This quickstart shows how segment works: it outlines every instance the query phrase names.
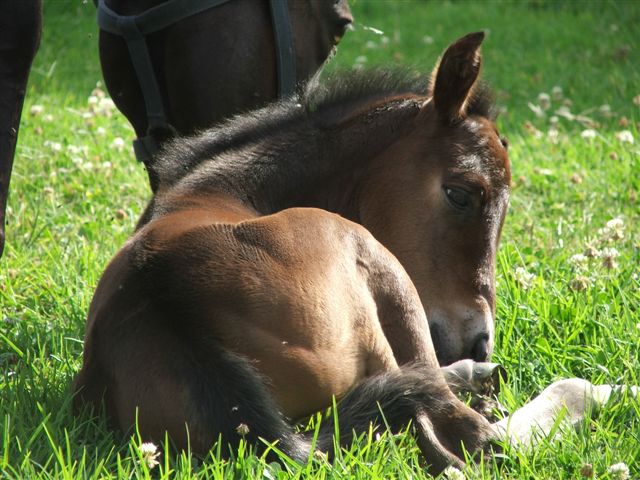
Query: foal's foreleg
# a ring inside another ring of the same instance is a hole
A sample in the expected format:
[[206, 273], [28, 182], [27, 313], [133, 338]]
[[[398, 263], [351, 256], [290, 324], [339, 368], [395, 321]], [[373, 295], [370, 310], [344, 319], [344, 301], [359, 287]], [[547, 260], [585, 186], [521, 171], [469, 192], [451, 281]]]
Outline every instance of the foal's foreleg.
[[493, 425], [498, 439], [508, 442], [515, 446], [526, 447], [534, 446], [542, 439], [548, 436], [555, 427], [559, 426], [560, 430], [567, 427], [574, 427], [584, 420], [586, 416], [596, 411], [607, 403], [613, 394], [628, 394], [636, 399], [640, 394], [638, 387], [615, 386], [607, 385], [596, 386], [583, 379], [573, 378], [558, 381], [549, 386], [536, 398], [507, 417]]
[[440, 369], [431, 337], [425, 311], [414, 285], [406, 272], [397, 259], [381, 246], [372, 252], [366, 252], [372, 257], [364, 260], [369, 266], [368, 285], [377, 306], [378, 319], [386, 340], [391, 348], [395, 359], [399, 365], [415, 362], [419, 362], [434, 371]]
[[[395, 258], [385, 250], [377, 252], [376, 261], [369, 261], [369, 287], [378, 309], [378, 320], [386, 339], [400, 368], [397, 378], [407, 382], [410, 386], [400, 390], [404, 392], [419, 391], [428, 385], [437, 387], [430, 395], [416, 400], [412, 406], [412, 419], [418, 445], [431, 467], [432, 473], [438, 473], [448, 465], [462, 466], [464, 457], [463, 444], [466, 451], [473, 452], [484, 448], [488, 443], [493, 432], [492, 427], [486, 419], [459, 400], [454, 394], [437, 360], [425, 312], [416, 289], [405, 271]], [[468, 386], [475, 375], [472, 368], [466, 376]], [[390, 404], [397, 409], [399, 396]]]

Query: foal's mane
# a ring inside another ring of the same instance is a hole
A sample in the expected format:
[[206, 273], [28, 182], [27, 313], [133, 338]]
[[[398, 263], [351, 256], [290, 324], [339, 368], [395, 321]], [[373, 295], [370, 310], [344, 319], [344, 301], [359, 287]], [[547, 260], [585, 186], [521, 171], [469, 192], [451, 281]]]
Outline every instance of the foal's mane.
[[[164, 148], [153, 167], [160, 179], [161, 187], [171, 187], [201, 163], [227, 152], [238, 151], [247, 145], [251, 145], [286, 127], [293, 127], [302, 123], [311, 123], [318, 129], [329, 128], [343, 120], [343, 115], [330, 115], [333, 110], [350, 105], [378, 104], [389, 98], [396, 101], [400, 98], [426, 99], [430, 89], [428, 83], [430, 76], [412, 69], [396, 67], [346, 71], [334, 74], [320, 82], [312, 82], [292, 97], [275, 102], [261, 109], [237, 115], [211, 128], [189, 137], [178, 138]], [[486, 84], [478, 82], [466, 104], [466, 114], [482, 116], [494, 120], [494, 95]]]

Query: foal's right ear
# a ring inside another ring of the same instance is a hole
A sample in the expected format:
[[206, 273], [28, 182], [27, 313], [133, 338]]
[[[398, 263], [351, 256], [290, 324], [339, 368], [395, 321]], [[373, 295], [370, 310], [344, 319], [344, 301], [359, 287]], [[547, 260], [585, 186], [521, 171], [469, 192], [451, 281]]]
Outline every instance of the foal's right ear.
[[454, 122], [464, 116], [464, 110], [465, 104], [480, 73], [481, 63], [480, 46], [485, 36], [485, 32], [475, 32], [462, 37], [448, 47], [432, 74], [431, 87], [431, 94], [435, 108], [442, 120], [448, 123]]

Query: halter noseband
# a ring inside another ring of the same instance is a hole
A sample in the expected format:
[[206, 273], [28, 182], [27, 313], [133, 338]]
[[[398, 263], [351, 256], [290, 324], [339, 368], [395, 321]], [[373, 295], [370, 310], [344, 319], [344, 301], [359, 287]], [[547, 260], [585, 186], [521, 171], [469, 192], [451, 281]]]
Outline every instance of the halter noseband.
[[[155, 153], [160, 149], [154, 133], [161, 133], [165, 136], [173, 136], [177, 133], [174, 127], [168, 122], [158, 83], [151, 60], [145, 37], [193, 15], [224, 4], [230, 0], [170, 0], [136, 15], [118, 15], [105, 4], [105, 0], [93, 0], [97, 7], [97, 24], [103, 30], [122, 37], [126, 42], [128, 49], [144, 99], [148, 125], [146, 136], [134, 140], [133, 145], [136, 158], [149, 167]], [[288, 11], [287, 0], [270, 0], [270, 7], [273, 23], [278, 73], [278, 96], [283, 97], [294, 92], [296, 81], [296, 73], [292, 31]]]

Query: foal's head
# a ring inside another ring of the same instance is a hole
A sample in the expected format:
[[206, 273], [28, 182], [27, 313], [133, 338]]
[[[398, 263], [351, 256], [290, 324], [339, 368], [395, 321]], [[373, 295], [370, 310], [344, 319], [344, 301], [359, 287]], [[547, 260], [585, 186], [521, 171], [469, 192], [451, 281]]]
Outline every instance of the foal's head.
[[369, 217], [363, 221], [377, 237], [401, 261], [415, 284], [425, 308], [439, 361], [444, 365], [465, 357], [481, 361], [489, 357], [493, 348], [495, 301], [495, 255], [509, 199], [510, 168], [505, 141], [500, 137], [490, 114], [490, 103], [485, 92], [476, 85], [481, 63], [479, 48], [485, 34], [475, 33], [462, 38], [448, 48], [434, 72], [428, 97], [422, 105], [412, 132], [385, 152], [381, 164], [392, 168], [371, 177], [375, 187], [367, 198]]

